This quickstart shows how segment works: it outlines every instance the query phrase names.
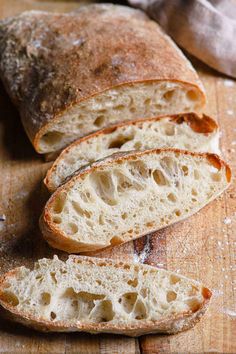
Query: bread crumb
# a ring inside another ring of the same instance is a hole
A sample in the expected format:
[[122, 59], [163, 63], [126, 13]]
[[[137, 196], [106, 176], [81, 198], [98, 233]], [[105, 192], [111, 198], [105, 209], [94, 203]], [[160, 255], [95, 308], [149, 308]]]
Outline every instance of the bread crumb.
[[230, 218], [226, 217], [223, 222], [224, 222], [225, 225], [227, 225], [231, 224], [232, 220]]
[[3, 222], [7, 219], [6, 218], [5, 214], [1, 214], [3, 215], [0, 215], [0, 221]]
[[225, 79], [224, 82], [224, 86], [227, 87], [234, 87], [235, 84], [233, 80], [229, 79]]

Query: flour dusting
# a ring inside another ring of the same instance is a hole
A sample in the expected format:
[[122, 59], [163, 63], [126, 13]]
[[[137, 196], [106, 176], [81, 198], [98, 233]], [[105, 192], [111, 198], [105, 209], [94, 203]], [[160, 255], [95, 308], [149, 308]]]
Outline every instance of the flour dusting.
[[141, 250], [140, 254], [134, 253], [134, 262], [144, 263], [146, 259], [149, 255], [151, 251], [151, 245], [150, 240], [151, 236], [149, 234], [146, 238], [146, 242], [144, 247], [142, 251]]

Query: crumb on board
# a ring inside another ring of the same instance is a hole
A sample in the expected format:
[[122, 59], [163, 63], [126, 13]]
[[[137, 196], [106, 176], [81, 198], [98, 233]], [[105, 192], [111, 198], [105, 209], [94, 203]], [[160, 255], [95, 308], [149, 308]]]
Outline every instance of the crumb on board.
[[234, 87], [235, 84], [233, 80], [229, 79], [224, 79], [224, 86], [227, 87]]
[[1, 214], [0, 217], [0, 222], [4, 222], [6, 219], [6, 218], [5, 214]]
[[232, 220], [228, 217], [224, 218], [224, 221], [223, 221], [225, 225], [227, 225], [231, 224]]

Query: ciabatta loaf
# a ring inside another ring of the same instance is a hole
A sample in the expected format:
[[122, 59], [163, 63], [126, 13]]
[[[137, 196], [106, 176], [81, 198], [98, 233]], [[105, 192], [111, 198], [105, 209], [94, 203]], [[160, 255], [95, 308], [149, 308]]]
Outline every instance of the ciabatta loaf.
[[187, 114], [167, 116], [123, 123], [101, 130], [78, 140], [65, 149], [61, 153], [47, 173], [46, 177], [44, 181], [48, 189], [52, 192], [60, 185], [64, 182], [66, 178], [82, 167], [104, 157], [120, 151], [143, 150], [155, 148], [172, 147], [193, 151], [210, 152], [219, 153], [219, 133], [217, 123], [212, 119], [204, 115], [202, 118], [193, 113], [187, 113]]
[[209, 303], [211, 292], [201, 284], [177, 274], [164, 270], [141, 264], [129, 263], [104, 259], [74, 256], [63, 262], [56, 257], [52, 259], [43, 259], [37, 262], [32, 270], [22, 267], [14, 269], [0, 279], [0, 303], [16, 321], [43, 331], [58, 331], [62, 332], [83, 331], [94, 333], [103, 332], [118, 333], [133, 336], [156, 332], [175, 333], [190, 328], [198, 321], [205, 311]]
[[77, 12], [60, 14], [35, 11], [25, 12], [18, 16], [0, 22], [0, 75], [10, 96], [19, 109], [24, 127], [36, 150], [42, 154], [59, 150], [77, 138], [111, 124], [125, 120], [155, 116], [165, 114], [195, 111], [202, 108], [205, 102], [205, 97], [202, 86], [194, 69], [174, 43], [162, 32], [157, 24], [149, 19], [143, 12], [131, 8], [106, 4], [81, 7]]
[[153, 231], [157, 230], [181, 220], [195, 213], [219, 195], [229, 184], [231, 176], [230, 167], [216, 155], [204, 153], [193, 153], [186, 151], [174, 149], [157, 149], [138, 152], [131, 152], [115, 154], [82, 169], [66, 183], [57, 189], [46, 204], [40, 221], [41, 229], [47, 241], [54, 247], [70, 252], [80, 252], [100, 249], [132, 240]]

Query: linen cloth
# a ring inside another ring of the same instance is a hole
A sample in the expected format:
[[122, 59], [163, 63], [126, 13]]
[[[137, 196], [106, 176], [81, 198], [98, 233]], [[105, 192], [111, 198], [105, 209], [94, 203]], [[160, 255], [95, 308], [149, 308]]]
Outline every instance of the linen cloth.
[[236, 1], [230, 0], [129, 0], [129, 3], [133, 6], [141, 8], [152, 18], [156, 20], [169, 35], [173, 38], [176, 43], [187, 51], [213, 68], [223, 73], [236, 78]]

